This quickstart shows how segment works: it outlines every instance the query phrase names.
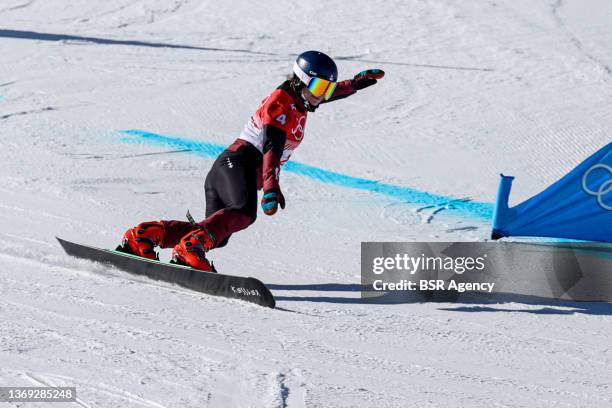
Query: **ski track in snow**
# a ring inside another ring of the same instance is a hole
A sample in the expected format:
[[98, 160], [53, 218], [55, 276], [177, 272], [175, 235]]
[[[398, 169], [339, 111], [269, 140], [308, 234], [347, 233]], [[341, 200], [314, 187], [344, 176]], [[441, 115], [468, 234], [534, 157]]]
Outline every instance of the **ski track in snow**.
[[[610, 384], [611, 304], [518, 298], [479, 303], [428, 303], [366, 304], [359, 299], [360, 241], [485, 240], [490, 233], [489, 218], [500, 172], [516, 176], [511, 205], [536, 194], [610, 140], [610, 44], [612, 8], [607, 0], [596, 0], [586, 9], [577, 0], [458, 2], [443, 0], [304, 4], [282, 1], [265, 6], [243, 1], [224, 3], [152, 0], [92, 2], [6, 0], [0, 7], [2, 55], [0, 113], [0, 224], [0, 386], [64, 385], [77, 387], [78, 403], [53, 406], [110, 407], [526, 407], [595, 407], [612, 405]], [[65, 256], [54, 236], [111, 248], [127, 228], [147, 219], [183, 219], [187, 208], [197, 217], [204, 217], [204, 178], [215, 154], [232, 142], [262, 97], [284, 79], [297, 52], [317, 47], [337, 57], [342, 79], [366, 68], [382, 67], [387, 75], [379, 84], [343, 101], [321, 107], [308, 121], [307, 136], [280, 177], [288, 208], [272, 217], [259, 216], [257, 223], [210, 256], [221, 271], [256, 277], [270, 285], [279, 308], [270, 310], [233, 300], [210, 297]], [[131, 142], [118, 144], [117, 129], [147, 129], [120, 134]], [[341, 15], [332, 25], [320, 16]]]
[[582, 42], [567, 26], [560, 15], [560, 10], [563, 6], [564, 0], [555, 0], [552, 6], [552, 14], [554, 18], [556, 23], [560, 29], [565, 31], [570, 35], [570, 40], [582, 54], [584, 54], [589, 60], [593, 62], [599, 66], [610, 76], [612, 76], [612, 69], [607, 64], [588, 52]]

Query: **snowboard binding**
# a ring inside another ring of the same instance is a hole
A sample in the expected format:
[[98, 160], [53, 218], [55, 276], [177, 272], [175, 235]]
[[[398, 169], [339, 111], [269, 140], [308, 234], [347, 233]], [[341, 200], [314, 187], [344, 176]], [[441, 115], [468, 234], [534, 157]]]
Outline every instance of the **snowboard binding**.
[[153, 250], [157, 246], [161, 246], [165, 237], [165, 225], [159, 221], [144, 222], [133, 228], [127, 230], [123, 235], [122, 242], [116, 249], [117, 251], [131, 254], [154, 260], [159, 260], [159, 255]]
[[206, 257], [206, 252], [214, 247], [214, 238], [206, 228], [199, 226], [199, 228], [189, 233], [181, 239], [179, 243], [173, 248], [171, 263], [183, 265], [196, 269], [208, 272], [216, 272], [214, 266]]

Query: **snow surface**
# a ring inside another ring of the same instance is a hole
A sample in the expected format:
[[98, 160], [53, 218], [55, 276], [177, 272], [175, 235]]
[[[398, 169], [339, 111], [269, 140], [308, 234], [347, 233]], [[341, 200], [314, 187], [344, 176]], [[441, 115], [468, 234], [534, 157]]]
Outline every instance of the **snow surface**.
[[[368, 306], [358, 299], [360, 241], [483, 240], [490, 234], [486, 213], [494, 199], [500, 171], [517, 177], [510, 202], [517, 202], [537, 193], [609, 141], [612, 127], [612, 3], [608, 0], [399, 1], [299, 2], [109, 0], [104, 2], [78, 1], [2, 0], [0, 4], [0, 263], [0, 385], [76, 385], [79, 402], [52, 406], [121, 407], [596, 407], [612, 405], [611, 304], [520, 299], [489, 304], [423, 303]], [[164, 146], [141, 138], [127, 140], [125, 130], [138, 130], [177, 140], [229, 145], [262, 98], [284, 79], [297, 52], [317, 48], [337, 58], [343, 79], [367, 67], [381, 67], [388, 74], [379, 84], [347, 100], [324, 106], [308, 119], [305, 139], [292, 160], [325, 171], [387, 184], [403, 194], [381, 194], [334, 180], [321, 181], [315, 173], [283, 172], [282, 183], [288, 207], [273, 217], [263, 217], [210, 256], [222, 272], [254, 276], [268, 284], [278, 300], [278, 309], [272, 310], [132, 278], [120, 272], [64, 256], [54, 236], [106, 247], [114, 247], [125, 229], [147, 219], [183, 219], [187, 209], [201, 219], [204, 211], [203, 179], [213, 160], [202, 153], [181, 151], [182, 142]], [[485, 212], [460, 211], [472, 202]]]

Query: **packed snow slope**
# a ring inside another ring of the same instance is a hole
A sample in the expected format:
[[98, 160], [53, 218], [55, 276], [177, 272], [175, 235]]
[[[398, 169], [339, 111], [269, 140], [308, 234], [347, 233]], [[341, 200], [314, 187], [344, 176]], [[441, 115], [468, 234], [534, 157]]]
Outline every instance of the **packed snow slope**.
[[[69, 406], [96, 407], [590, 407], [611, 405], [612, 305], [562, 302], [511, 296], [490, 304], [412, 303], [368, 306], [358, 299], [360, 241], [484, 240], [490, 232], [486, 214], [493, 201], [500, 171], [517, 177], [511, 202], [534, 195], [609, 141], [612, 128], [612, 2], [601, 0], [516, 0], [459, 2], [447, 0], [300, 2], [108, 0], [104, 2], [78, 1], [1, 0], [0, 13], [0, 385], [76, 385], [79, 401]], [[210, 255], [221, 272], [258, 277], [271, 287], [280, 308], [270, 310], [150, 282], [137, 282], [123, 273], [64, 256], [54, 236], [106, 247], [114, 247], [125, 229], [147, 219], [183, 219], [187, 208], [199, 219], [204, 213], [203, 180], [213, 159], [188, 145], [214, 146], [231, 144], [262, 98], [284, 80], [297, 53], [316, 48], [337, 58], [342, 79], [366, 68], [383, 68], [388, 75], [377, 85], [343, 101], [324, 106], [309, 118], [304, 141], [294, 155], [295, 165], [325, 173], [284, 171], [280, 177], [288, 208], [271, 218], [260, 214], [258, 222]], [[407, 194], [386, 194], [335, 180], [378, 182]], [[324, 180], [316, 174], [337, 174], [340, 179]], [[471, 203], [485, 212], [463, 211]], [[133, 135], [154, 134], [157, 141]]]

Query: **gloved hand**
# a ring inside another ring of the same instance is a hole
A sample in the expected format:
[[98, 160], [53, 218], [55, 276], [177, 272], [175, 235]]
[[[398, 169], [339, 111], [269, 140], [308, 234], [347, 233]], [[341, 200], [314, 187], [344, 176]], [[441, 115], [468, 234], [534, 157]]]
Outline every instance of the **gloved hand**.
[[385, 74], [383, 70], [379, 69], [367, 69], [356, 74], [352, 80], [353, 86], [355, 90], [360, 90], [377, 83], [377, 80], [383, 78]]
[[285, 209], [285, 200], [283, 195], [280, 189], [271, 189], [269, 190], [265, 190], [261, 201], [261, 205], [263, 210], [265, 214], [270, 216], [276, 213], [280, 204], [281, 209]]

